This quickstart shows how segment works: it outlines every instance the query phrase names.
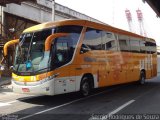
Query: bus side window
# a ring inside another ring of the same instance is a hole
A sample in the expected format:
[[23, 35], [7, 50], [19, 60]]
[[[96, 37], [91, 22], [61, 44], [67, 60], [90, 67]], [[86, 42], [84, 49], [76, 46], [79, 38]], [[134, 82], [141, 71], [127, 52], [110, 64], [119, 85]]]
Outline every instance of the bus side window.
[[85, 52], [91, 50], [101, 50], [101, 30], [91, 29], [93, 28], [87, 28], [85, 35], [85, 37], [81, 47], [81, 49], [82, 51], [84, 47], [85, 48], [88, 50], [82, 52]]
[[146, 42], [143, 40], [141, 40], [140, 43], [140, 52], [142, 53], [146, 53], [146, 47], [145, 46]]
[[138, 38], [131, 37], [130, 40], [131, 51], [134, 52], [139, 53], [140, 51], [140, 42]]
[[126, 51], [126, 52], [130, 51], [130, 46], [129, 37], [124, 35], [120, 35], [118, 36], [119, 42], [119, 47], [120, 51]]
[[[65, 42], [60, 42], [62, 43], [57, 43], [56, 46], [57, 47], [56, 50], [57, 50], [56, 53], [57, 51], [56, 58], [57, 62], [59, 63], [60, 62], [64, 62], [64, 58], [68, 56], [68, 50], [67, 43]], [[65, 60], [67, 60], [66, 58]]]
[[156, 53], [156, 43], [146, 41], [145, 47], [146, 46], [147, 53], [151, 54]]
[[152, 43], [152, 53], [157, 53], [157, 48], [156, 43]]
[[114, 40], [116, 40], [114, 34], [112, 32], [108, 32], [104, 31], [102, 33], [102, 49], [105, 50], [109, 50], [116, 51], [117, 49], [116, 41]]

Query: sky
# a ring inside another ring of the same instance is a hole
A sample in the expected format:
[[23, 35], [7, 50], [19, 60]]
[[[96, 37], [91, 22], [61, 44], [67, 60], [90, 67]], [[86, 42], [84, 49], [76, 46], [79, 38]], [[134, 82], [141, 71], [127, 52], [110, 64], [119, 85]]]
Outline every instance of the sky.
[[138, 22], [136, 10], [139, 9], [142, 11], [143, 15], [143, 20], [144, 28], [148, 37], [152, 38], [156, 40], [158, 46], [160, 46], [160, 38], [159, 34], [160, 24], [160, 18], [157, 18], [155, 13], [152, 9], [147, 3], [143, 3], [142, 0], [98, 0], [100, 1], [94, 0], [55, 0], [56, 2], [57, 3], [58, 3], [65, 6], [77, 11], [94, 18], [99, 20], [112, 26], [129, 31], [129, 28], [125, 13], [125, 11], [126, 9], [131, 10], [130, 11], [132, 15], [132, 28], [135, 33], [140, 34], [139, 29], [139, 24]]

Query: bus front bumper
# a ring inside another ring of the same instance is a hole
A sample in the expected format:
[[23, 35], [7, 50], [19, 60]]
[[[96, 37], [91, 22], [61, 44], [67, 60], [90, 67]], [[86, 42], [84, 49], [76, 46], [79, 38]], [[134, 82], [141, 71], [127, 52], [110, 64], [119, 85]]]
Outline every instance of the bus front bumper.
[[50, 80], [45, 82], [41, 81], [35, 82], [17, 82], [19, 81], [12, 80], [12, 86], [13, 92], [18, 93], [26, 94], [39, 95], [54, 95], [54, 86], [53, 88], [54, 84], [54, 80]]

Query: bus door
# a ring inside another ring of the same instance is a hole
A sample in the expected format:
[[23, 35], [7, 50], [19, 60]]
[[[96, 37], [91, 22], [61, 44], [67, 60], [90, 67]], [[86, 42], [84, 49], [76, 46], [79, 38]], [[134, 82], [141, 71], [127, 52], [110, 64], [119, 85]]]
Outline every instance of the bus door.
[[72, 39], [70, 35], [69, 35], [65, 37], [60, 37], [55, 39], [53, 44], [52, 53], [54, 53], [52, 57], [53, 61], [52, 60], [52, 64], [54, 71], [55, 75], [58, 75], [56, 79], [55, 80], [55, 94], [58, 94], [71, 92], [75, 91], [75, 81], [76, 83], [75, 76], [75, 72], [73, 68], [74, 66], [70, 63], [72, 59], [74, 50], [72, 47], [73, 47], [73, 44]]
[[60, 76], [56, 78], [55, 81], [55, 94], [59, 94], [63, 93], [74, 92], [75, 90], [75, 81], [76, 83], [75, 76], [75, 71], [73, 70], [73, 66], [71, 65], [72, 66], [67, 66], [64, 68], [59, 68], [58, 72], [57, 70], [57, 75], [58, 75]]
[[67, 84], [66, 88], [67, 92], [72, 92], [76, 91], [76, 74], [75, 67], [77, 66], [73, 65], [70, 65], [68, 71], [69, 69], [69, 79], [67, 80]]
[[68, 65], [66, 69], [66, 67], [62, 67], [64, 66], [66, 62], [67, 48], [67, 41], [63, 40], [59, 40], [59, 39], [55, 42], [57, 43], [54, 43], [56, 51], [55, 49], [55, 51], [56, 55], [55, 53], [54, 60], [54, 64], [55, 68], [59, 68], [56, 70], [55, 71], [55, 75], [59, 76], [55, 79], [55, 94], [59, 94], [69, 92], [68, 88], [67, 85], [68, 87], [68, 82], [70, 78], [69, 77], [69, 69]]

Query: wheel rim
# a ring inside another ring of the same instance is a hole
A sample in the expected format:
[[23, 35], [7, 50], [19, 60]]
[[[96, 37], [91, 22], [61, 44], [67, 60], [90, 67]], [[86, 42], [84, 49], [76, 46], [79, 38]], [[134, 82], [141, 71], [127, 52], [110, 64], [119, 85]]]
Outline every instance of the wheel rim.
[[89, 86], [88, 82], [84, 82], [84, 84], [82, 86], [82, 91], [84, 96], [87, 96], [89, 93]]

